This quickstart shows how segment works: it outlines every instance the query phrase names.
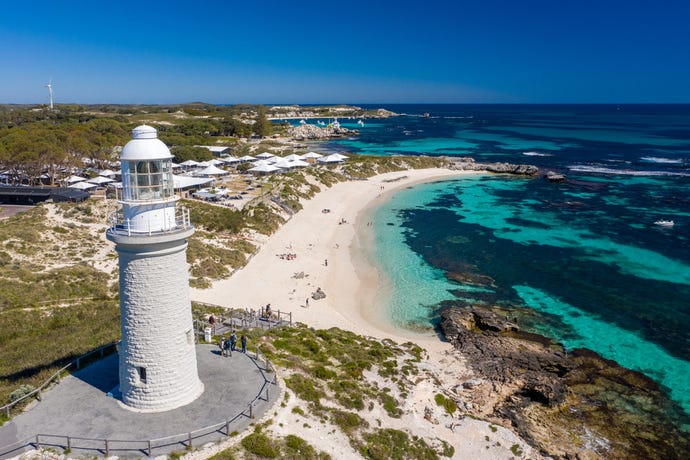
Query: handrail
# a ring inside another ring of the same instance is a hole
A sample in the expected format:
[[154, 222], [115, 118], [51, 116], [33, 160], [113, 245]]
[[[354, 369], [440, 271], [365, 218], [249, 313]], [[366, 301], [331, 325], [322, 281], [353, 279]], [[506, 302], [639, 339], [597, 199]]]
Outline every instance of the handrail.
[[[277, 384], [277, 375], [274, 367], [258, 345], [254, 357], [247, 354], [260, 371], [264, 381], [257, 395], [248, 405], [247, 409], [243, 409], [232, 417], [220, 422], [185, 433], [181, 433], [161, 438], [145, 440], [135, 440], [81, 437], [40, 433], [0, 448], [0, 457], [1, 457], [29, 446], [39, 449], [43, 446], [49, 446], [72, 450], [76, 449], [97, 451], [104, 454], [107, 458], [114, 451], [137, 451], [141, 452], [149, 457], [153, 457], [153, 450], [178, 444], [182, 444], [186, 448], [192, 448], [194, 440], [218, 432], [228, 437], [231, 437], [230, 425], [241, 417], [253, 418], [253, 407], [259, 400], [270, 401], [268, 387]], [[99, 443], [99, 447], [92, 445], [80, 445], [74, 441], [81, 441]], [[117, 448], [112, 445], [116, 443], [127, 443], [135, 446]], [[45, 438], [56, 438], [64, 442], [50, 442]], [[266, 377], [266, 371], [273, 374], [272, 380]]]

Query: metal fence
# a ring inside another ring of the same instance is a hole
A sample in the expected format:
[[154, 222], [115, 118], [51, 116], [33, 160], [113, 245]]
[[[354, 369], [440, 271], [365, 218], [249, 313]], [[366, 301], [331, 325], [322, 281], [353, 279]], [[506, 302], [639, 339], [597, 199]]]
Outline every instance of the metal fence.
[[[57, 448], [66, 451], [78, 450], [107, 457], [116, 453], [153, 457], [156, 454], [167, 453], [177, 447], [184, 449], [189, 449], [202, 443], [218, 440], [219, 436], [230, 437], [233, 433], [231, 429], [234, 423], [243, 418], [254, 419], [254, 406], [262, 401], [269, 402], [270, 398], [269, 388], [278, 383], [275, 369], [266, 356], [257, 345], [254, 357], [248, 354], [263, 376], [264, 382], [256, 397], [248, 404], [247, 408], [227, 419], [199, 429], [162, 438], [141, 440], [91, 438], [63, 435], [40, 433], [0, 448], [0, 457], [6, 457], [17, 454], [22, 450], [28, 447], [39, 449], [44, 448]], [[50, 380], [40, 388], [43, 388], [49, 384]], [[83, 359], [86, 355], [76, 360]], [[60, 370], [65, 370], [69, 365]], [[96, 350], [88, 355], [99, 351]]]

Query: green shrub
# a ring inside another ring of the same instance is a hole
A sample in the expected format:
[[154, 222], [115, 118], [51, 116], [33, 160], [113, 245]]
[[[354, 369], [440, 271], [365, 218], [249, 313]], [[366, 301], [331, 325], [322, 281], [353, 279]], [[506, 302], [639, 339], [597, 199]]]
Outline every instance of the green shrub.
[[242, 439], [241, 443], [244, 448], [249, 452], [260, 457], [267, 458], [277, 458], [280, 454], [280, 450], [276, 447], [274, 442], [267, 436], [260, 432], [254, 432]]
[[343, 431], [347, 433], [350, 433], [359, 428], [368, 426], [367, 422], [355, 413], [336, 409], [330, 409], [331, 421]]
[[325, 394], [322, 389], [316, 387], [312, 380], [300, 374], [294, 374], [284, 380], [286, 384], [301, 400], [317, 403], [320, 403], [321, 398], [325, 397]]
[[362, 436], [363, 441], [358, 447], [360, 452], [365, 458], [375, 460], [438, 460], [438, 454], [432, 447], [428, 446], [424, 440], [416, 437], [412, 439], [403, 431], [391, 429], [381, 429], [370, 433], [366, 433]]
[[[452, 415], [457, 409], [457, 404], [451, 399], [446, 397], [442, 394], [438, 393], [434, 397], [436, 404], [444, 408], [448, 414]], [[494, 429], [495, 432], [495, 426]]]

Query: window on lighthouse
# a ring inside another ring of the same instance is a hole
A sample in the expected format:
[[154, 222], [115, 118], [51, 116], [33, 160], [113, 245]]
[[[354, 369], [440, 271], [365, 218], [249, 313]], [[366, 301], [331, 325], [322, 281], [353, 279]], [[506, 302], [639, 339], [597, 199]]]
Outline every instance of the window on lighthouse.
[[130, 161], [123, 163], [123, 182], [128, 184], [128, 188], [125, 191], [124, 199], [128, 201], [152, 201], [165, 199], [173, 196], [172, 163], [170, 159], [162, 160]]

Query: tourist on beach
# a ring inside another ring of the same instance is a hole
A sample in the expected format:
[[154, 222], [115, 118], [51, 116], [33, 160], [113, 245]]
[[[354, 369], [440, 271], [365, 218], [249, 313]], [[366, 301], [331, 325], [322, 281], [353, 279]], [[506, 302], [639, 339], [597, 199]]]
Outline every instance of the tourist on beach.
[[271, 319], [270, 318], [272, 314], [270, 303], [268, 304], [267, 304], [265, 308], [264, 315], [267, 319]]
[[233, 330], [231, 335], [230, 336], [229, 340], [230, 344], [230, 349], [231, 351], [235, 351], [236, 347], [237, 337], [235, 331]]
[[212, 329], [214, 334], [215, 334], [215, 318], [213, 314], [212, 313], [209, 317], [208, 321]]
[[328, 266], [328, 261], [329, 260], [325, 259], [324, 264], [326, 266]]
[[306, 307], [309, 307], [309, 298], [306, 298], [305, 305], [306, 303]]
[[241, 351], [246, 354], [247, 337], [244, 333], [240, 338], [242, 350]]

